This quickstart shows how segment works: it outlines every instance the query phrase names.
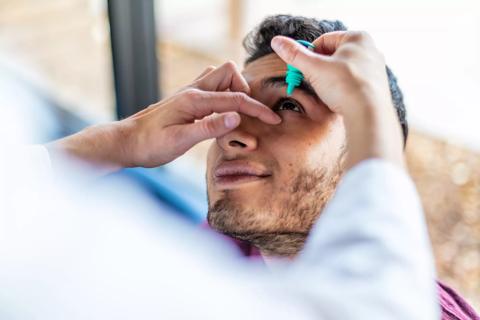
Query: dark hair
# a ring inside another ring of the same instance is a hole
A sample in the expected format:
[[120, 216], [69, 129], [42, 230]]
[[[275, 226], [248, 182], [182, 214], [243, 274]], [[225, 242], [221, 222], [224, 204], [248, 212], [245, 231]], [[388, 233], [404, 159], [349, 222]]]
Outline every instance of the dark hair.
[[[299, 16], [285, 15], [275, 15], [266, 18], [254, 29], [247, 35], [243, 41], [243, 45], [248, 55], [245, 63], [247, 64], [273, 52], [270, 42], [274, 36], [281, 35], [296, 39], [302, 39], [311, 42], [325, 33], [336, 31], [345, 31], [347, 29], [343, 23], [339, 21], [321, 20]], [[408, 124], [406, 118], [406, 111], [403, 99], [403, 95], [399, 87], [395, 76], [388, 66], [386, 68], [392, 100], [398, 116], [402, 128], [405, 144], [408, 136]]]

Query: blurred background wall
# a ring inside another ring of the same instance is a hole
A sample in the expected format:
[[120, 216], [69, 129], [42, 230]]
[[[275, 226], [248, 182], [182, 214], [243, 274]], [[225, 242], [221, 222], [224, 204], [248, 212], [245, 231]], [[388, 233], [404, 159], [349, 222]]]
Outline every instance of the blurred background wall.
[[[203, 0], [173, 1], [154, 1], [158, 40], [156, 44], [162, 95], [168, 96], [193, 79], [206, 67], [232, 60], [242, 63], [244, 54], [241, 45], [242, 37], [267, 15], [289, 13], [324, 19], [340, 19], [351, 29], [362, 29], [371, 33], [397, 76], [405, 95], [412, 132], [407, 147], [408, 165], [422, 198], [425, 208], [440, 278], [461, 292], [479, 311], [480, 300], [480, 106], [478, 93], [480, 89], [480, 8], [476, 0], [373, 1], [343, 0]], [[22, 81], [34, 86], [68, 112], [90, 123], [94, 123], [116, 119], [107, 1], [100, 0], [0, 0], [0, 66]], [[202, 189], [207, 143], [203, 143], [172, 164], [171, 168]]]

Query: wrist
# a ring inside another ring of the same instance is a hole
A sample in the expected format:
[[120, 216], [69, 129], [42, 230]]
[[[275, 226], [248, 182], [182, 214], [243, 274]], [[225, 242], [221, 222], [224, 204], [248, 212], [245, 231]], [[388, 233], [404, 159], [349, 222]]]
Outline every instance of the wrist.
[[399, 122], [393, 106], [390, 101], [389, 105], [373, 106], [355, 108], [351, 114], [344, 116], [347, 143], [349, 152], [346, 159], [346, 167], [349, 168], [364, 160], [372, 158], [380, 158], [404, 167], [403, 142], [403, 136]]
[[51, 156], [53, 166], [62, 161], [73, 161], [80, 162], [96, 170], [100, 175], [111, 173], [125, 167], [129, 166], [126, 156], [125, 145], [127, 143], [125, 129], [123, 125], [118, 122], [114, 122], [103, 125], [98, 125], [87, 128], [75, 134], [47, 144], [46, 146]]

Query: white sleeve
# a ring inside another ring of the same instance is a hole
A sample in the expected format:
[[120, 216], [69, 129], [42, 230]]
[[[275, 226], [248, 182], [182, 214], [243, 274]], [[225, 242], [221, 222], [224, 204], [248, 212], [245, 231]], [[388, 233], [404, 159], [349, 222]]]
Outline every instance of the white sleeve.
[[6, 168], [11, 168], [11, 171], [17, 171], [21, 170], [35, 177], [46, 177], [52, 175], [52, 169], [50, 157], [46, 147], [39, 145], [32, 145], [30, 146], [17, 146], [13, 147], [3, 146], [4, 151], [6, 151], [0, 160], [4, 170], [9, 170]]
[[0, 146], [4, 152], [0, 158], [0, 200], [4, 199], [13, 193], [23, 192], [27, 188], [30, 190], [41, 189], [45, 186], [50, 185], [53, 180], [53, 173], [49, 154], [46, 148], [40, 145], [34, 145], [32, 146], [18, 146], [12, 147], [4, 146]]
[[[432, 259], [421, 207], [412, 183], [403, 171], [383, 161], [372, 160], [362, 163], [346, 174], [336, 194], [315, 226], [303, 253], [292, 267], [276, 276], [240, 263], [226, 248], [218, 246], [219, 239], [207, 237], [198, 230], [175, 219], [134, 186], [115, 180], [108, 184], [74, 190], [43, 186], [41, 176], [50, 180], [51, 172], [47, 151], [41, 147], [23, 150], [22, 162], [7, 170], [18, 183], [14, 188], [4, 183], [6, 193], [17, 195], [0, 204], [0, 318], [7, 319], [163, 319], [363, 319], [427, 320], [438, 319]], [[38, 185], [27, 193], [25, 186], [30, 187], [33, 180], [38, 180]]]
[[396, 166], [385, 161], [373, 159], [361, 163], [349, 171], [340, 183], [335, 195], [322, 214], [314, 227], [300, 259], [300, 274], [305, 274], [296, 279], [297, 286], [317, 302], [316, 308], [325, 319], [439, 319], [439, 313], [435, 283], [435, 273], [432, 254], [422, 208], [414, 185], [406, 173]]
[[52, 168], [50, 156], [45, 146], [39, 145], [33, 145], [17, 149], [18, 153], [16, 154], [19, 168], [24, 168], [27, 170], [29, 170], [32, 175], [42, 178], [46, 178], [51, 177], [52, 173]]

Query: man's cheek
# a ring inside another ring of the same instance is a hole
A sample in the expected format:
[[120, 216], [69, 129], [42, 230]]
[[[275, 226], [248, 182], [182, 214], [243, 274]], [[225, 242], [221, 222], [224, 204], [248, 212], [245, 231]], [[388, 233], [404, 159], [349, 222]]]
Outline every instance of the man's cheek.
[[326, 126], [317, 130], [313, 131], [306, 155], [306, 165], [312, 168], [317, 168], [320, 166], [331, 166], [338, 165], [340, 157], [344, 149], [346, 141], [345, 130], [343, 123], [343, 119], [339, 117], [334, 117], [330, 123]]
[[297, 142], [296, 143], [288, 144], [284, 144], [282, 148], [277, 149], [276, 156], [275, 154], [278, 164], [278, 168], [276, 174], [276, 178], [278, 178], [276, 184], [286, 184], [292, 177], [296, 176], [296, 173], [304, 167], [307, 160], [309, 145], [302, 143]]
[[338, 166], [343, 147], [344, 140], [336, 137], [328, 136], [330, 137], [326, 137], [310, 147], [307, 152], [305, 158], [304, 167], [312, 169], [321, 168], [328, 168]]

